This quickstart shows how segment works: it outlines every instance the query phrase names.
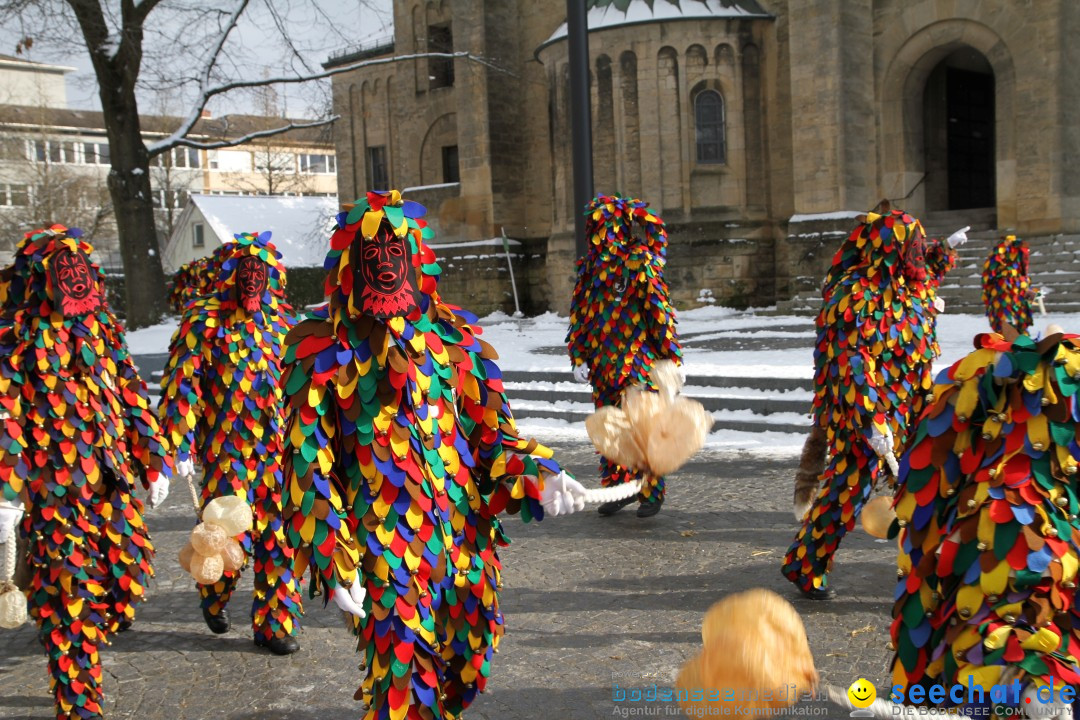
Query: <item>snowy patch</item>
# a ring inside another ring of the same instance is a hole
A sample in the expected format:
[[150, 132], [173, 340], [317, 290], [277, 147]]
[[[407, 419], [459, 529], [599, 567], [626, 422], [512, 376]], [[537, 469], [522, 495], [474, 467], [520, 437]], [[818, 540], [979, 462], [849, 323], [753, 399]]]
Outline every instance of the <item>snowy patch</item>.
[[168, 353], [169, 346], [172, 336], [179, 326], [179, 319], [174, 316], [159, 324], [126, 333], [127, 344], [131, 354], [136, 355], [159, 354]]
[[437, 189], [453, 187], [457, 187], [461, 184], [457, 182], [453, 182], [451, 183], [445, 183], [408, 187], [401, 190], [402, 195], [411, 192]]
[[865, 213], [858, 211], [836, 211], [834, 212], [811, 214], [796, 214], [790, 217], [788, 223], [794, 223], [832, 220], [847, 219], [851, 219]]

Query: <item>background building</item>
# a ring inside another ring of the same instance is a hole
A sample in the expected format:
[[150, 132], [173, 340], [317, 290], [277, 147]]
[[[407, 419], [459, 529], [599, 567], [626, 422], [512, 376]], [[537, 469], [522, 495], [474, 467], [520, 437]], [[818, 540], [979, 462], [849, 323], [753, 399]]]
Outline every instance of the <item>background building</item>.
[[[82, 228], [95, 248], [98, 261], [108, 270], [120, 270], [121, 260], [106, 182], [110, 166], [108, 145], [101, 112], [67, 109], [62, 75], [71, 69], [0, 56], [0, 86], [9, 91], [0, 107], [0, 261], [5, 261], [24, 232], [52, 221]], [[172, 233], [189, 197], [195, 194], [234, 195], [271, 195], [337, 197], [336, 164], [330, 126], [289, 131], [282, 135], [256, 139], [236, 147], [208, 150], [180, 147], [153, 159], [150, 173], [158, 219], [159, 241], [163, 244]], [[194, 141], [208, 142], [240, 138], [255, 131], [277, 127], [285, 121], [279, 116], [269, 115], [204, 116], [190, 135]], [[182, 123], [181, 118], [158, 115], [141, 115], [141, 128], [148, 143], [165, 136]], [[273, 111], [273, 98], [268, 98], [267, 109]]]
[[282, 261], [288, 270], [304, 267], [322, 268], [339, 208], [336, 197], [306, 197], [203, 195], [191, 195], [167, 242], [163, 257], [165, 271], [172, 275], [180, 266], [198, 258], [210, 255], [217, 247], [233, 238], [236, 233], [272, 231], [272, 241], [282, 254]]
[[[1080, 28], [1080, 4], [1041, 0], [1021, 4], [1004, 0], [663, 0], [590, 0], [589, 33], [596, 190], [643, 196], [663, 215], [671, 231], [668, 278], [676, 300], [684, 306], [711, 296], [725, 303], [763, 305], [814, 289], [852, 217], [887, 197], [944, 233], [966, 223], [1018, 231], [1038, 248], [1037, 236], [1080, 232], [1080, 187], [1067, 163], [1080, 152], [1080, 123], [1072, 111], [1080, 92], [1080, 52], [1071, 40]], [[498, 236], [501, 227], [527, 247], [528, 272], [543, 274], [531, 305], [566, 311], [573, 274], [571, 146], [565, 4], [559, 0], [403, 0], [394, 4], [395, 36], [340, 53], [326, 62], [329, 68], [359, 59], [439, 50], [468, 51], [474, 58], [424, 59], [370, 67], [335, 76], [336, 144], [341, 195], [349, 198], [369, 188], [419, 186], [410, 193], [428, 206], [441, 239], [473, 240]]]

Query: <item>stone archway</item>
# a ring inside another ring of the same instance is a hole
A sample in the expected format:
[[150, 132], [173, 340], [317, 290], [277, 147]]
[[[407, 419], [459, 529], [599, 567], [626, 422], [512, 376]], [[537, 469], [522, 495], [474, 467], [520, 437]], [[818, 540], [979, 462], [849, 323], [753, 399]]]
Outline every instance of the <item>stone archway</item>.
[[[942, 98], [927, 100], [943, 72], [947, 76], [950, 66], [992, 75], [993, 136], [992, 155], [987, 165], [993, 176], [989, 185], [996, 208], [998, 226], [1014, 225], [1016, 216], [1015, 157], [1015, 72], [1013, 60], [1003, 40], [987, 26], [969, 19], [950, 19], [928, 25], [912, 35], [900, 48], [888, 65], [882, 80], [879, 101], [881, 136], [879, 155], [883, 188], [889, 198], [904, 198], [904, 207], [920, 214], [929, 209], [948, 209], [949, 172], [961, 161], [937, 154], [928, 162], [930, 153], [941, 149], [947, 140], [927, 134], [941, 131]], [[974, 195], [985, 197], [985, 188]], [[943, 187], [946, 200], [941, 200]]]
[[926, 209], [930, 211], [982, 208], [996, 208], [996, 198], [994, 76], [992, 67], [982, 54], [970, 47], [963, 47], [954, 51], [935, 66], [928, 76], [923, 96]]

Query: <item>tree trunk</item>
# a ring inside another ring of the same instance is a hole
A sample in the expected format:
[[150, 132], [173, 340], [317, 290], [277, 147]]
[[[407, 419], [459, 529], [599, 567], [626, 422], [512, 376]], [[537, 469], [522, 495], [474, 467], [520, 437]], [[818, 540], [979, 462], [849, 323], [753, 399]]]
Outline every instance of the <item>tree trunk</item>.
[[68, 0], [78, 19], [95, 71], [110, 150], [111, 167], [108, 178], [108, 186], [114, 210], [126, 284], [126, 325], [130, 330], [154, 324], [164, 315], [167, 305], [165, 281], [158, 244], [149, 171], [149, 155], [141, 137], [141, 127], [135, 89], [142, 57], [143, 20], [160, 0], [143, 0], [139, 6], [130, 0], [121, 0], [123, 30], [119, 47], [113, 47], [99, 0]]
[[130, 330], [155, 324], [166, 311], [166, 298], [165, 279], [159, 251], [147, 154], [140, 139], [137, 150], [143, 162], [127, 163], [114, 157], [107, 181], [114, 209], [124, 269], [126, 292], [126, 323]]

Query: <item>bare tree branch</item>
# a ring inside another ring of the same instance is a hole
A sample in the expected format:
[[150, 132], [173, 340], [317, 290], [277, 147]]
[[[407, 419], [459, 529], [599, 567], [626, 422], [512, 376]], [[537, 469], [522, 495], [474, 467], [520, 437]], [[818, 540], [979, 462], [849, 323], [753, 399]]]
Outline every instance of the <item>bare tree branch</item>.
[[[501, 67], [480, 56], [464, 51], [449, 53], [418, 53], [366, 60], [329, 69], [322, 72], [306, 76], [286, 76], [270, 77], [257, 80], [241, 80], [229, 82], [203, 91], [192, 112], [181, 126], [169, 136], [151, 144], [147, 148], [151, 156], [159, 154], [177, 146], [188, 144], [183, 142], [187, 133], [191, 131], [209, 99], [215, 96], [235, 89], [265, 86], [279, 84], [295, 84], [328, 78], [332, 76], [362, 68], [389, 64], [411, 60], [429, 58], [463, 58], [483, 65], [497, 71], [513, 75], [511, 71]], [[190, 145], [194, 147], [205, 147], [201, 145]], [[256, 136], [266, 136], [266, 132]], [[289, 128], [278, 131], [283, 132]]]
[[179, 138], [168, 147], [185, 146], [200, 149], [215, 149], [240, 145], [255, 139], [274, 136], [296, 129], [313, 128], [327, 125], [339, 119], [340, 115], [334, 115], [327, 118], [307, 123], [290, 122], [286, 125], [280, 127], [257, 131], [246, 134], [240, 137], [211, 142], [202, 142], [194, 141], [186, 137]]
[[[199, 73], [199, 80], [200, 96], [193, 105], [191, 110], [179, 128], [166, 140], [173, 139], [180, 140], [189, 133], [201, 117], [207, 103], [214, 93], [210, 92], [211, 73], [216, 64], [229, 35], [236, 26], [241, 15], [249, 4], [249, 0], [241, 0], [231, 14], [213, 45], [206, 55]], [[160, 141], [150, 145], [147, 150], [152, 157], [180, 144], [176, 142], [165, 144]]]

